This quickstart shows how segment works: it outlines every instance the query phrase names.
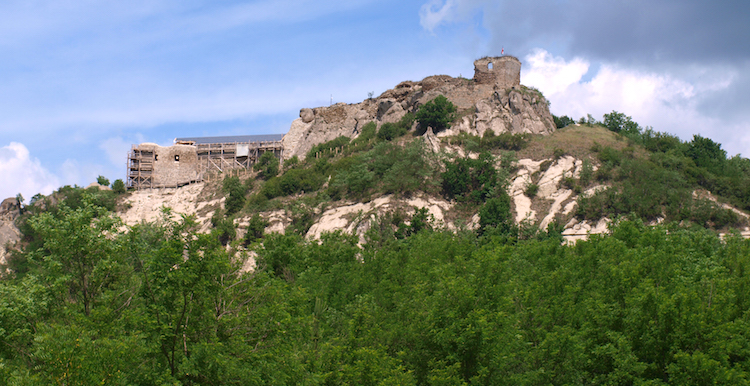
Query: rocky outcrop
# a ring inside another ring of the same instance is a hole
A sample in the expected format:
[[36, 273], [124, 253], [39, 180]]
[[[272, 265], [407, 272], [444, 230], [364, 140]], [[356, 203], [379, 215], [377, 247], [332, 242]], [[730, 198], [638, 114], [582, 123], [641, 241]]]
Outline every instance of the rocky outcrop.
[[14, 221], [21, 215], [20, 207], [16, 198], [7, 198], [0, 203], [0, 264], [5, 264], [7, 255], [9, 252], [7, 248], [12, 246], [20, 240], [21, 233], [16, 226]]
[[312, 147], [340, 136], [355, 138], [364, 124], [373, 121], [378, 124], [398, 122], [406, 113], [417, 111], [422, 105], [442, 94], [457, 107], [460, 118], [453, 128], [436, 134], [440, 137], [465, 132], [482, 136], [488, 129], [497, 134], [508, 132], [517, 133], [548, 134], [556, 129], [547, 101], [540, 92], [520, 85], [520, 62], [514, 57], [481, 58], [475, 62], [475, 79], [456, 78], [446, 75], [430, 76], [418, 82], [406, 81], [374, 98], [355, 104], [339, 103], [328, 107], [308, 108], [301, 109], [299, 118], [293, 121], [289, 131], [283, 138], [284, 154], [286, 159], [296, 156], [304, 158]]

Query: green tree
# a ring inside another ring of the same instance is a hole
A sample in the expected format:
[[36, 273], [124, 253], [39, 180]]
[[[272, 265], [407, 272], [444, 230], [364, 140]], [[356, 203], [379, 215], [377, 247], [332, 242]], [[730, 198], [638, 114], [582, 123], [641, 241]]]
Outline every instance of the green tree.
[[602, 124], [610, 130], [617, 133], [621, 132], [631, 134], [640, 134], [640, 127], [637, 123], [633, 121], [631, 117], [613, 110], [610, 114], [604, 114], [604, 119]]
[[377, 134], [377, 138], [386, 141], [390, 141], [396, 138], [404, 135], [407, 131], [403, 128], [395, 124], [391, 123], [384, 123], [378, 131]]
[[254, 170], [259, 172], [260, 177], [267, 180], [275, 176], [279, 173], [279, 161], [273, 152], [264, 152], [259, 158], [253, 168]]
[[116, 179], [112, 184], [112, 189], [115, 193], [120, 194], [122, 194], [126, 192], [126, 188], [124, 183], [122, 179]]
[[105, 177], [101, 175], [100, 174], [97, 178], [97, 183], [102, 186], [108, 186], [110, 185], [110, 181]]
[[455, 113], [458, 109], [445, 96], [440, 95], [420, 107], [416, 114], [416, 120], [419, 122], [421, 130], [426, 131], [428, 127], [432, 127], [435, 133], [449, 128], [451, 123], [455, 118]]
[[510, 208], [510, 197], [503, 190], [499, 196], [488, 199], [480, 209], [479, 214], [480, 218], [479, 225], [480, 234], [486, 232], [490, 227], [496, 229], [498, 233], [505, 234], [511, 230], [513, 223]]
[[249, 187], [247, 184], [249, 184], [253, 182], [249, 179], [246, 184], [243, 184], [238, 177], [226, 177], [223, 181], [223, 189], [227, 196], [226, 195], [225, 207], [227, 215], [231, 215], [239, 211], [244, 207], [245, 201], [245, 195]]
[[91, 196], [84, 194], [80, 207], [74, 210], [63, 204], [59, 206], [56, 215], [46, 211], [28, 221], [43, 242], [43, 247], [31, 252], [32, 259], [42, 267], [44, 273], [52, 279], [53, 291], [61, 304], [69, 303], [74, 306], [83, 308], [83, 313], [88, 317], [102, 291], [115, 282], [122, 267], [121, 245], [109, 236], [116, 234], [121, 222], [104, 208], [92, 204]]

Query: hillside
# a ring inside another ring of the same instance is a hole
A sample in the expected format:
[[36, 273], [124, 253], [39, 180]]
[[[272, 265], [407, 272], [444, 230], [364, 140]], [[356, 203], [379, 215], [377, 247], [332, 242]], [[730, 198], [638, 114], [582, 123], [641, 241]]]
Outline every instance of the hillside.
[[[750, 246], [748, 220], [750, 205], [750, 159], [727, 156], [720, 144], [696, 135], [690, 142], [642, 127], [620, 112], [605, 114], [601, 122], [550, 116], [555, 127], [531, 131], [549, 111], [541, 93], [523, 87], [498, 89], [498, 77], [476, 81], [439, 77], [390, 90], [374, 100], [302, 111], [284, 141], [295, 138], [283, 160], [266, 151], [250, 169], [233, 169], [207, 175], [204, 181], [176, 188], [125, 190], [122, 180], [108, 186], [63, 187], [49, 196], [36, 196], [26, 206], [11, 198], [0, 204], [0, 236], [7, 240], [0, 296], [0, 384], [246, 385], [277, 384], [371, 385], [706, 384], [748, 384], [750, 379], [750, 296]], [[405, 109], [397, 120], [358, 112], [394, 99], [387, 109]], [[468, 91], [482, 96], [463, 109], [452, 102]], [[445, 84], [425, 91], [436, 78]], [[393, 93], [404, 88], [402, 102]], [[449, 93], [428, 95], [435, 88]]]

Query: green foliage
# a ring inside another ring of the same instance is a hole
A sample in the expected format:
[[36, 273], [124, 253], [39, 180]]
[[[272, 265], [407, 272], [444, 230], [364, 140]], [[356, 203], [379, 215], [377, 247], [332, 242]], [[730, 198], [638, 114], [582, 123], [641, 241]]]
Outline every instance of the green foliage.
[[685, 155], [691, 158], [698, 167], [704, 168], [715, 174], [720, 173], [726, 161], [726, 151], [721, 149], [721, 145], [712, 141], [711, 139], [702, 137], [698, 135], [694, 135], [692, 141], [688, 143], [685, 151]]
[[257, 213], [251, 217], [249, 221], [247, 231], [244, 242], [246, 246], [262, 238], [263, 238], [265, 229], [269, 224], [268, 220], [264, 219]]
[[122, 179], [116, 179], [112, 184], [112, 189], [114, 193], [119, 194], [123, 194], [126, 192], [126, 188], [124, 183]]
[[440, 95], [421, 106], [417, 112], [415, 118], [419, 123], [422, 132], [426, 131], [428, 127], [432, 127], [435, 133], [449, 128], [452, 121], [454, 120], [457, 109], [445, 96]]
[[495, 160], [491, 154], [487, 153], [481, 153], [478, 159], [464, 158], [459, 158], [451, 162], [445, 161], [445, 172], [441, 174], [443, 192], [447, 199], [456, 199], [460, 201], [470, 202], [478, 204], [483, 202], [493, 195], [498, 185], [498, 173], [494, 166]]
[[337, 149], [341, 149], [350, 143], [350, 138], [345, 136], [340, 136], [330, 141], [313, 146], [306, 156], [310, 159], [314, 159], [317, 157], [322, 157], [329, 158], [333, 156], [337, 150]]
[[507, 132], [497, 135], [491, 130], [487, 130], [482, 137], [466, 133], [462, 133], [447, 140], [451, 143], [462, 146], [468, 151], [481, 153], [496, 150], [510, 150], [517, 151], [526, 148], [531, 138], [530, 134], [523, 133], [519, 134], [515, 134]]
[[407, 131], [406, 129], [396, 125], [392, 123], [384, 123], [378, 131], [377, 138], [384, 141], [390, 141], [398, 137], [405, 135]]
[[102, 186], [109, 186], [110, 184], [109, 179], [108, 179], [100, 174], [97, 178], [97, 183]]
[[236, 177], [225, 177], [222, 184], [224, 192], [227, 194], [225, 204], [226, 215], [231, 215], [240, 211], [244, 207], [245, 201], [245, 196], [250, 187], [252, 180], [248, 180], [244, 185], [239, 178], [235, 176]]
[[604, 121], [601, 123], [611, 131], [618, 133], [622, 132], [628, 134], [637, 134], [641, 131], [640, 127], [636, 122], [632, 121], [632, 117], [626, 115], [615, 111], [608, 114], [604, 114]]
[[233, 217], [225, 217], [218, 209], [211, 218], [211, 222], [214, 228], [212, 232], [216, 238], [222, 245], [226, 245], [230, 242], [236, 238], [236, 229], [234, 223]]
[[[645, 226], [641, 221], [619, 221], [608, 233], [569, 245], [560, 244], [560, 225], [553, 222], [546, 230], [514, 229], [510, 214], [510, 197], [500, 190], [480, 207], [480, 238], [473, 232], [434, 231], [427, 209], [416, 210], [406, 227], [406, 216], [393, 211], [372, 226], [361, 248], [357, 237], [339, 232], [324, 234], [314, 243], [293, 232], [267, 235], [257, 250], [258, 269], [250, 274], [238, 274], [240, 265], [213, 235], [200, 234], [190, 217], [175, 222], [168, 211], [156, 223], [143, 223], [123, 230], [118, 220], [84, 194], [77, 210], [62, 205], [54, 212], [25, 214], [44, 243], [25, 248], [35, 265], [26, 273], [0, 283], [0, 384], [332, 384], [702, 384], [707, 383], [744, 384], [750, 375], [750, 324], [746, 321], [750, 306], [750, 242], [732, 234], [722, 239], [704, 230]], [[654, 178], [646, 166], [624, 156], [617, 172]]]
[[569, 117], [565, 115], [560, 117], [553, 115], [553, 119], [557, 129], [559, 129], [575, 123], [575, 121]]
[[535, 197], [538, 192], [539, 187], [538, 185], [533, 183], [529, 183], [526, 187], [524, 191], [524, 193], [527, 197], [531, 198]]
[[368, 141], [376, 136], [377, 129], [377, 125], [375, 121], [371, 121], [362, 126], [360, 133], [356, 140], [359, 141], [364, 142]]
[[296, 155], [294, 155], [288, 160], [284, 163], [284, 167], [287, 169], [289, 169], [297, 167], [300, 163], [299, 157]]
[[385, 193], [395, 193], [407, 195], [417, 191], [428, 191], [432, 189], [431, 176], [435, 175], [435, 165], [428, 155], [422, 141], [412, 141], [404, 147], [398, 146], [388, 142], [380, 143], [368, 152], [355, 157], [349, 157], [341, 160], [332, 168], [335, 172], [328, 189], [329, 196], [334, 199], [340, 199], [344, 194], [356, 197], [364, 197], [375, 191], [381, 191]]
[[260, 177], [267, 180], [275, 176], [279, 173], [279, 160], [273, 152], [264, 152], [253, 167], [254, 170], [258, 172]]
[[56, 214], [45, 212], [31, 218], [29, 223], [36, 236], [43, 240], [41, 245], [30, 253], [31, 260], [35, 263], [40, 271], [47, 276], [55, 278], [53, 290], [56, 302], [61, 305], [69, 305], [79, 309], [88, 317], [96, 304], [101, 292], [109, 287], [122, 264], [121, 244], [111, 242], [105, 235], [115, 232], [120, 223], [118, 219], [110, 215], [105, 208], [97, 206], [84, 196], [80, 207], [73, 209], [61, 204]]
[[513, 226], [513, 221], [510, 209], [510, 198], [508, 194], [502, 191], [498, 196], [488, 199], [479, 211], [479, 234], [487, 233], [490, 228], [493, 228], [493, 233], [506, 234], [510, 232]]

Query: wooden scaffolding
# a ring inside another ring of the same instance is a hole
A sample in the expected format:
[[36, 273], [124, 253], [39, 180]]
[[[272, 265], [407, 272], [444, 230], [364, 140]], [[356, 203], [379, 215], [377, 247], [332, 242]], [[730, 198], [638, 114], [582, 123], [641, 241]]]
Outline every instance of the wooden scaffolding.
[[[209, 175], [217, 174], [236, 169], [250, 169], [265, 152], [272, 152], [279, 160], [283, 160], [283, 146], [280, 135], [213, 137], [175, 139], [175, 145], [187, 145], [194, 149], [198, 162], [190, 164], [194, 172], [191, 178], [169, 177], [173, 163], [160, 161], [155, 163], [161, 157], [157, 153], [171, 147], [161, 147], [153, 144], [141, 145], [133, 145], [128, 154], [127, 167], [127, 187], [133, 189], [175, 187], [206, 180]], [[183, 163], [180, 167], [184, 169], [189, 165]]]
[[127, 171], [127, 187], [137, 189], [150, 188], [154, 187], [153, 175], [154, 171], [154, 162], [156, 159], [155, 149], [140, 149], [134, 144], [128, 154]]

